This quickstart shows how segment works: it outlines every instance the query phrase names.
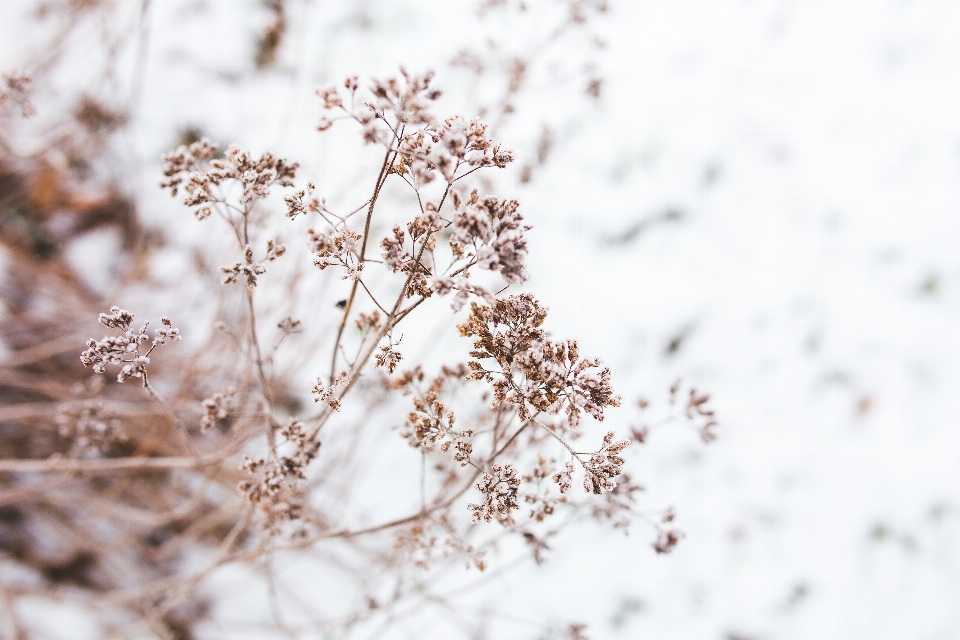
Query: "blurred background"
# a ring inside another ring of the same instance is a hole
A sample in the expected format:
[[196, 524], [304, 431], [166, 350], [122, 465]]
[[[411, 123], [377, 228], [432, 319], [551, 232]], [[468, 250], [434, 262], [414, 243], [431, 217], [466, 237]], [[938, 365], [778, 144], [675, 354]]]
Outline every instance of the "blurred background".
[[[581, 620], [590, 638], [749, 640], [820, 638], [960, 638], [960, 334], [956, 326], [960, 305], [960, 4], [947, 2], [610, 1], [603, 12], [597, 3], [530, 1], [523, 4], [462, 1], [175, 0], [128, 2], [4, 0], [0, 5], [0, 72], [31, 71], [37, 114], [18, 126], [4, 154], [47, 150], [48, 180], [83, 156], [101, 159], [87, 168], [90, 187], [69, 193], [71, 215], [58, 215], [65, 202], [51, 202], [37, 220], [2, 211], [3, 240], [60, 255], [90, 290], [107, 297], [132, 268], [116, 258], [136, 225], [152, 282], [179, 287], [184, 251], [199, 231], [184, 209], [158, 190], [160, 155], [199, 134], [299, 160], [320, 189], [341, 189], [351, 158], [314, 132], [320, 109], [313, 88], [353, 75], [387, 77], [403, 67], [436, 70], [446, 109], [495, 120], [497, 140], [517, 151], [519, 161], [492, 184], [499, 196], [519, 198], [532, 230], [529, 288], [550, 308], [553, 333], [573, 336], [612, 368], [616, 389], [630, 400], [643, 393], [657, 406], [676, 377], [709, 393], [720, 420], [719, 439], [706, 447], [689, 431], [665, 429], [652, 436], [637, 468], [650, 509], [673, 506], [685, 537], [672, 555], [654, 555], [648, 531], [636, 526], [629, 535], [585, 524], [553, 542], [549, 562], [492, 575], [475, 596], [476, 609], [498, 614], [475, 637], [536, 638], [541, 620]], [[417, 638], [446, 637], [407, 620], [401, 632]], [[244, 599], [213, 578], [227, 611]], [[19, 267], [5, 250], [0, 267], [9, 280]], [[636, 421], [635, 408], [623, 408], [618, 425]], [[515, 60], [532, 61], [518, 73]]]

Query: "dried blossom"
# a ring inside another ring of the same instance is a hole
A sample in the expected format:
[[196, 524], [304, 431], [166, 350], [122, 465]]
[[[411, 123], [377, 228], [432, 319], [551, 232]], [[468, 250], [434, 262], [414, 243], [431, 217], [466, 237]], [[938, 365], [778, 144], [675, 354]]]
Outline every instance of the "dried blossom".
[[70, 438], [74, 441], [71, 450], [76, 455], [97, 455], [105, 453], [113, 443], [127, 441], [127, 436], [123, 433], [121, 422], [115, 414], [107, 408], [101, 399], [87, 400], [78, 406], [68, 405], [61, 407], [56, 419], [59, 435], [64, 438]]
[[0, 107], [9, 100], [20, 108], [21, 116], [27, 118], [36, 114], [36, 110], [29, 99], [31, 91], [32, 79], [29, 75], [22, 73], [14, 72], [3, 75], [3, 89], [0, 89]]
[[405, 135], [400, 142], [399, 150], [415, 182], [421, 185], [433, 180], [433, 171], [438, 171], [449, 185], [457, 179], [458, 170], [463, 166], [473, 169], [488, 167], [503, 168], [515, 159], [513, 153], [494, 144], [487, 136], [488, 126], [476, 119], [468, 121], [458, 115], [445, 120], [437, 126], [430, 126], [418, 132]]
[[[216, 188], [230, 180], [241, 183], [242, 191], [238, 199], [240, 205], [249, 206], [256, 200], [267, 196], [272, 185], [276, 184], [287, 187], [292, 186], [299, 163], [290, 163], [267, 152], [258, 159], [235, 145], [228, 148], [222, 159], [213, 159], [218, 149], [214, 143], [205, 138], [188, 146], [182, 146], [163, 157], [163, 173], [168, 179], [160, 184], [161, 188], [169, 189], [175, 197], [182, 186], [187, 193], [183, 203], [190, 207], [225, 202]], [[210, 212], [209, 207], [203, 207], [196, 213], [199, 220], [207, 217]]]
[[318, 123], [318, 130], [323, 131], [329, 129], [336, 117], [329, 112], [337, 111], [361, 124], [365, 142], [389, 144], [397, 136], [393, 127], [386, 122], [391, 117], [397, 125], [418, 126], [433, 124], [434, 119], [429, 110], [432, 102], [439, 98], [441, 92], [430, 87], [433, 76], [432, 72], [414, 76], [401, 68], [402, 78], [393, 78], [383, 81], [374, 80], [369, 88], [369, 99], [357, 104], [356, 95], [360, 84], [356, 77], [347, 78], [342, 84], [349, 94], [349, 100], [345, 100], [338, 87], [328, 86], [316, 90], [326, 112]]
[[430, 389], [422, 398], [418, 396], [413, 397], [414, 410], [408, 414], [405, 430], [400, 434], [409, 440], [410, 444], [428, 449], [446, 437], [449, 430], [453, 428], [456, 416], [451, 412], [447, 412], [436, 391]]
[[[454, 435], [454, 439], [445, 441], [441, 444], [440, 450], [446, 454], [451, 448], [454, 450], [454, 460], [462, 466], [466, 466], [471, 463], [471, 455], [473, 451], [473, 446], [471, 439], [475, 434], [474, 429], [467, 429], [459, 433], [454, 432], [452, 429], [447, 432]], [[450, 413], [447, 421], [452, 420], [453, 414]]]
[[[263, 528], [273, 535], [281, 534], [284, 524], [301, 520], [304, 512], [306, 492], [301, 482], [307, 479], [306, 468], [316, 456], [321, 442], [308, 438], [303, 422], [292, 419], [280, 428], [279, 433], [293, 449], [286, 454], [274, 456], [269, 459], [245, 457], [241, 468], [256, 477], [256, 481], [246, 480], [241, 482], [238, 487], [250, 503], [259, 507], [264, 515]], [[301, 528], [296, 533], [303, 536], [304, 532]]]
[[434, 73], [429, 71], [421, 75], [412, 75], [401, 67], [402, 81], [396, 78], [383, 81], [374, 81], [371, 91], [376, 101], [367, 105], [374, 113], [383, 114], [386, 110], [394, 113], [398, 122], [412, 125], [432, 123], [434, 118], [428, 112], [431, 103], [440, 97], [441, 91], [430, 88]]
[[555, 473], [551, 478], [558, 486], [561, 493], [564, 494], [568, 492], [572, 485], [572, 475], [575, 469], [573, 463], [568, 461], [565, 464], [564, 470]]
[[249, 244], [244, 247], [244, 263], [237, 262], [232, 266], [223, 266], [219, 268], [223, 275], [220, 281], [224, 284], [236, 284], [239, 278], [244, 278], [248, 289], [252, 289], [256, 287], [257, 283], [257, 276], [266, 273], [266, 267], [261, 263], [255, 261], [252, 247]]
[[452, 309], [456, 312], [460, 311], [472, 295], [481, 298], [490, 305], [496, 304], [496, 298], [491, 292], [482, 287], [470, 283], [466, 277], [462, 276], [456, 278], [444, 277], [438, 277], [433, 279], [430, 284], [433, 291], [442, 297], [452, 292], [456, 292], [451, 304]]
[[273, 240], [268, 240], [267, 245], [267, 251], [265, 259], [272, 262], [286, 253], [286, 246]]
[[312, 389], [312, 394], [315, 394], [314, 402], [318, 403], [322, 402], [335, 412], [339, 411], [341, 407], [340, 400], [336, 397], [336, 393], [339, 388], [346, 385], [348, 378], [348, 373], [343, 370], [334, 380], [332, 384], [329, 388], [325, 387], [321, 379], [318, 378]]
[[337, 87], [333, 86], [329, 86], [325, 87], [316, 88], [316, 95], [322, 99], [324, 109], [332, 109], [344, 106], [343, 105], [342, 100], [339, 94]]
[[[467, 173], [483, 167], [504, 167], [515, 159], [513, 153], [494, 144], [487, 135], [488, 126], [476, 119], [469, 121], [457, 115], [438, 122], [429, 111], [431, 104], [440, 96], [440, 92], [431, 88], [432, 72], [417, 76], [402, 70], [402, 77], [372, 82], [369, 88], [369, 98], [358, 105], [356, 93], [360, 85], [356, 78], [348, 78], [344, 85], [350, 95], [348, 100], [338, 87], [330, 86], [317, 89], [325, 111], [318, 125], [321, 131], [329, 129], [337, 118], [349, 118], [362, 125], [364, 142], [381, 144], [396, 149], [397, 156], [387, 172], [407, 177], [416, 189], [430, 182], [439, 174], [449, 185]], [[291, 211], [299, 211], [296, 202], [288, 204]], [[466, 172], [458, 174], [461, 167], [467, 168]]]
[[521, 283], [527, 279], [525, 263], [528, 250], [525, 233], [532, 228], [523, 224], [523, 218], [519, 211], [519, 203], [515, 200], [501, 200], [492, 196], [480, 199], [475, 190], [462, 207], [458, 207], [453, 219], [454, 238], [460, 247], [470, 247], [473, 262], [480, 268], [500, 272], [504, 279], [511, 284]]
[[717, 425], [714, 411], [705, 406], [711, 397], [707, 394], [699, 394], [695, 388], [691, 388], [689, 392], [689, 396], [687, 405], [685, 409], [685, 414], [688, 420], [693, 421], [702, 417], [703, 421], [699, 429], [699, 434], [703, 442], [707, 444], [718, 438], [714, 430]]
[[[556, 342], [546, 339], [542, 326], [547, 313], [529, 293], [506, 297], [491, 307], [471, 304], [471, 315], [467, 322], [457, 326], [462, 336], [477, 336], [471, 356], [478, 359], [470, 362], [471, 378], [491, 382], [496, 403], [505, 401], [517, 405], [523, 420], [532, 415], [529, 408], [555, 415], [564, 408], [571, 428], [580, 425], [580, 412], [585, 411], [598, 420], [603, 420], [605, 406], [620, 406], [620, 397], [615, 396], [611, 387], [609, 370], [605, 368], [596, 373], [590, 371], [601, 366], [600, 360], [579, 357], [577, 341]], [[479, 360], [493, 359], [500, 368], [499, 372], [487, 370]]]
[[[467, 567], [473, 566], [482, 571], [486, 568], [485, 552], [475, 550], [473, 546], [460, 539], [453, 525], [445, 515], [435, 520], [421, 519], [400, 532], [395, 540], [394, 549], [412, 558], [414, 565], [426, 571], [434, 561], [448, 558], [454, 554], [465, 557]], [[442, 540], [435, 532], [438, 528], [443, 536]]]
[[285, 335], [289, 335], [302, 332], [301, 321], [288, 316], [278, 322], [277, 326]]
[[88, 349], [81, 354], [81, 361], [84, 366], [89, 366], [99, 373], [103, 373], [108, 365], [119, 366], [118, 381], [123, 382], [130, 377], [144, 378], [146, 374], [146, 366], [150, 361], [149, 355], [157, 346], [166, 345], [168, 340], [177, 341], [181, 339], [179, 329], [172, 327], [171, 321], [165, 318], [161, 319], [162, 328], [156, 331], [150, 347], [145, 353], [140, 353], [140, 346], [151, 340], [147, 333], [149, 322], [145, 322], [138, 331], [131, 330], [134, 314], [115, 306], [110, 309], [110, 314], [101, 313], [98, 320], [107, 327], [118, 329], [124, 333], [120, 336], [105, 336], [100, 342], [92, 339], [87, 341]]
[[649, 436], [649, 428], [646, 426], [642, 426], [638, 428], [636, 427], [631, 427], [631, 432], [632, 442], [639, 444], [644, 444]]
[[713, 430], [718, 423], [712, 420], [707, 422], [701, 427], [699, 432], [701, 440], [706, 444], [708, 444], [717, 438], [716, 434]]
[[312, 182], [308, 182], [307, 190], [300, 190], [283, 198], [287, 207], [287, 217], [291, 219], [295, 219], [301, 214], [306, 215], [308, 211], [313, 211], [317, 209], [319, 203], [315, 197], [305, 204], [304, 199], [310, 196], [316, 188]]
[[374, 311], [370, 314], [360, 312], [355, 321], [357, 328], [362, 332], [378, 331], [381, 326], [381, 320], [379, 312]]
[[343, 229], [333, 233], [319, 233], [310, 228], [308, 232], [312, 252], [317, 255], [313, 263], [322, 270], [332, 265], [340, 265], [358, 272], [363, 266], [359, 259], [362, 236], [348, 229]]
[[401, 227], [397, 226], [392, 229], [392, 236], [385, 237], [381, 242], [382, 256], [387, 267], [391, 272], [410, 271], [414, 261], [413, 256], [404, 249], [405, 239], [406, 238], [404, 230]]
[[589, 493], [600, 494], [606, 491], [611, 491], [617, 486], [613, 479], [621, 474], [625, 460], [618, 454], [631, 444], [629, 440], [613, 442], [614, 432], [608, 432], [603, 439], [603, 444], [600, 450], [592, 454], [590, 460], [584, 463], [585, 474], [584, 483], [584, 490]]
[[392, 383], [393, 388], [401, 390], [405, 396], [412, 392], [412, 388], [424, 380], [425, 376], [422, 366], [418, 365], [413, 369], [402, 372]]
[[515, 509], [519, 508], [518, 491], [521, 482], [513, 465], [492, 465], [491, 474], [484, 474], [482, 478], [475, 486], [484, 496], [483, 504], [469, 504], [468, 508], [473, 514], [473, 522], [485, 521], [490, 523], [495, 517], [503, 526], [509, 526], [515, 523], [511, 513]]
[[587, 625], [580, 623], [570, 623], [565, 630], [564, 635], [567, 640], [589, 640], [588, 636], [584, 632]]
[[609, 521], [616, 528], [627, 530], [631, 522], [630, 516], [633, 504], [636, 499], [634, 494], [644, 490], [643, 486], [633, 482], [628, 473], [623, 473], [616, 485], [612, 490], [604, 492], [601, 498], [591, 504], [591, 513], [596, 519]]
[[658, 554], [666, 554], [671, 553], [683, 536], [681, 532], [672, 528], [671, 530], [659, 530], [657, 539], [653, 545], [653, 547]]
[[538, 537], [530, 531], [524, 531], [522, 535], [523, 535], [525, 543], [531, 547], [531, 551], [535, 562], [539, 565], [544, 563], [543, 551], [551, 549], [547, 543], [546, 539]]
[[201, 418], [201, 431], [205, 431], [217, 425], [219, 421], [224, 420], [233, 409], [234, 400], [237, 390], [230, 386], [224, 393], [216, 393], [202, 401], [202, 406], [204, 410], [204, 414]]
[[[393, 545], [394, 550], [400, 551], [412, 558], [414, 565], [423, 570], [429, 569], [430, 565], [437, 557], [438, 537], [428, 532], [426, 521], [419, 521], [400, 531]], [[444, 557], [441, 552], [440, 557]]]
[[375, 357], [375, 366], [386, 368], [389, 374], [393, 373], [398, 365], [402, 357], [401, 353], [393, 348], [393, 345], [385, 345], [380, 347], [380, 352]]
[[[541, 522], [554, 513], [558, 505], [568, 502], [566, 495], [554, 496], [550, 495], [550, 484], [543, 481], [558, 475], [553, 472], [552, 463], [556, 461], [546, 459], [542, 456], [538, 456], [538, 464], [534, 466], [530, 474], [523, 476], [523, 482], [534, 485], [537, 491], [523, 495], [524, 501], [531, 505], [530, 518], [536, 522]], [[572, 472], [572, 465], [568, 470]], [[560, 493], [564, 493], [563, 486]]]

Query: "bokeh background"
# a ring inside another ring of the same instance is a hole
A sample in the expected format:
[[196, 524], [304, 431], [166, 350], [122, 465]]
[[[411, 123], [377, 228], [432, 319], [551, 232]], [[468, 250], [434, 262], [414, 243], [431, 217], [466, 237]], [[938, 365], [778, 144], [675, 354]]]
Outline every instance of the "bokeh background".
[[[62, 39], [28, 0], [3, 0], [0, 4], [0, 71], [37, 65], [60, 46], [52, 81], [39, 88], [38, 105], [67, 104], [82, 92], [114, 97], [129, 108], [129, 120], [109, 155], [147, 226], [162, 228], [171, 244], [156, 277], [177, 284], [176, 246], [198, 232], [183, 210], [158, 192], [159, 158], [191, 127], [216, 139], [299, 159], [321, 188], [341, 189], [351, 158], [314, 132], [320, 109], [313, 88], [352, 75], [385, 77], [404, 67], [436, 70], [450, 109], [464, 111], [495, 102], [497, 60], [538, 55], [497, 138], [520, 154], [516, 168], [496, 179], [498, 194], [519, 198], [532, 225], [529, 288], [550, 307], [553, 332], [572, 336], [611, 366], [618, 390], [631, 400], [643, 393], [657, 406], [676, 377], [710, 393], [720, 420], [719, 439], [707, 446], [683, 428], [658, 430], [638, 462], [650, 510], [673, 505], [686, 536], [673, 554], [658, 557], [650, 547], [651, 532], [637, 525], [628, 536], [586, 524], [556, 540], [547, 565], [524, 564], [490, 579], [475, 595], [476, 610], [495, 614], [481, 637], [535, 638], [543, 620], [582, 620], [591, 638], [738, 640], [960, 638], [960, 331], [960, 4], [949, 2], [613, 1], [578, 32], [551, 42], [550, 24], [568, 8], [542, 0], [480, 19], [476, 2], [288, 1], [286, 35], [264, 64], [261, 35], [274, 16], [260, 0], [172, 0], [120, 3]], [[72, 241], [66, 253], [94, 289], [110, 292], [118, 237], [95, 230]], [[449, 64], [461, 50], [489, 54], [486, 76]], [[226, 606], [257, 614], [227, 580], [212, 580]], [[546, 127], [553, 143], [525, 183], [520, 168], [532, 162]], [[403, 622], [410, 638], [446, 637], [413, 621]], [[111, 52], [102, 43], [115, 33], [127, 34]], [[635, 408], [623, 408], [620, 426], [636, 421]]]

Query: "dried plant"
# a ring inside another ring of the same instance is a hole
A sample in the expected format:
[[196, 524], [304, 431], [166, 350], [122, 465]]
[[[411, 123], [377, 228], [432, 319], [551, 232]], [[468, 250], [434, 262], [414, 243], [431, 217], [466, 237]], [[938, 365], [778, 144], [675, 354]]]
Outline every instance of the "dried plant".
[[[180, 146], [162, 158], [163, 188], [187, 207], [210, 241], [197, 267], [210, 284], [209, 305], [188, 315], [158, 291], [146, 312], [171, 315], [155, 330], [135, 322], [136, 314], [86, 290], [58, 255], [69, 234], [55, 238], [27, 184], [48, 169], [42, 155], [18, 156], [4, 140], [0, 166], [5, 210], [23, 211], [25, 223], [2, 218], [3, 246], [23, 267], [3, 283], [0, 329], [8, 354], [0, 364], [0, 604], [16, 637], [29, 633], [17, 602], [31, 598], [83, 608], [100, 623], [105, 637], [193, 638], [216, 619], [217, 596], [205, 587], [212, 574], [228, 566], [247, 568], [251, 583], [266, 584], [275, 631], [291, 637], [379, 632], [424, 602], [454, 607], [454, 597], [431, 589], [451, 566], [483, 572], [499, 560], [497, 550], [514, 539], [537, 564], [549, 559], [549, 540], [584, 516], [622, 528], [639, 519], [654, 526], [651, 544], [659, 554], [671, 551], [683, 535], [672, 527], [672, 509], [651, 517], [634, 506], [640, 488], [624, 471], [631, 442], [597, 426], [623, 400], [614, 392], [611, 372], [598, 359], [581, 355], [576, 339], [554, 340], [547, 331], [548, 308], [530, 292], [516, 290], [527, 280], [529, 231], [519, 201], [490, 194], [483, 175], [509, 166], [515, 159], [481, 119], [435, 116], [440, 95], [430, 72], [377, 80], [354, 78], [317, 90], [323, 112], [317, 128], [354, 127], [361, 142], [378, 149], [380, 161], [371, 173], [369, 198], [341, 212], [330, 206], [314, 182], [300, 182], [298, 163], [232, 146], [223, 151], [205, 137]], [[120, 227], [133, 255], [149, 243], [129, 204], [105, 188], [95, 206], [76, 197], [77, 183], [59, 178], [59, 203], [80, 218], [70, 234], [100, 223]], [[306, 603], [282, 590], [277, 567], [308, 562], [337, 577], [346, 604]], [[417, 317], [438, 318], [459, 332], [464, 361], [440, 365], [411, 357]], [[96, 136], [100, 150], [125, 117], [88, 98], [73, 114], [79, 136]], [[11, 75], [0, 98], [3, 119], [32, 114], [27, 76]], [[704, 441], [714, 438], [715, 422], [705, 396], [693, 390], [678, 417], [696, 425]], [[285, 2], [269, 2], [276, 19], [259, 44], [257, 65], [272, 64], [286, 25]], [[506, 118], [524, 73], [516, 63], [497, 118]], [[569, 24], [580, 24], [599, 3], [571, 2]], [[381, 473], [397, 490], [387, 497], [369, 485]], [[640, 445], [661, 422], [633, 429], [632, 442]], [[584, 624], [564, 625], [562, 637], [587, 638]], [[551, 137], [541, 135], [537, 162], [545, 163]], [[91, 338], [98, 319], [113, 335]]]

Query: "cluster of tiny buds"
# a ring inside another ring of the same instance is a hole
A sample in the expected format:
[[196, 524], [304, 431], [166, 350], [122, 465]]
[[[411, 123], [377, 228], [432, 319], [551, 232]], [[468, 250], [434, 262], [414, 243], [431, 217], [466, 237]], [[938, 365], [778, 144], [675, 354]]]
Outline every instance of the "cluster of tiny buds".
[[315, 191], [316, 187], [313, 182], [308, 182], [306, 191], [300, 190], [290, 195], [285, 196], [284, 200], [287, 206], [287, 217], [293, 219], [302, 214], [306, 215], [310, 211], [317, 211], [320, 207], [320, 203], [317, 198], [313, 198], [305, 204], [303, 200]]
[[32, 79], [29, 75], [18, 72], [12, 72], [3, 76], [3, 87], [0, 91], [0, 106], [9, 101], [19, 106], [22, 117], [26, 118], [36, 114], [36, 110], [30, 101], [29, 96], [31, 92]]
[[519, 508], [518, 491], [521, 481], [516, 469], [511, 463], [504, 465], [493, 465], [490, 473], [485, 473], [482, 478], [475, 486], [484, 496], [483, 504], [469, 504], [468, 508], [473, 514], [473, 522], [485, 521], [490, 522], [495, 518], [506, 527], [515, 523], [511, 513], [515, 509]]
[[[689, 426], [696, 430], [700, 438], [704, 443], [708, 444], [717, 438], [716, 429], [718, 424], [714, 410], [706, 405], [711, 397], [707, 394], [701, 393], [694, 387], [690, 387], [685, 404], [679, 404], [680, 392], [682, 381], [678, 378], [669, 388], [669, 404], [677, 408], [669, 419], [685, 417]], [[634, 441], [643, 444], [649, 436], [650, 427], [646, 425], [631, 428]], [[642, 398], [637, 402], [641, 412], [645, 411], [651, 404], [649, 400]]]
[[[601, 366], [599, 359], [580, 358], [576, 341], [557, 342], [549, 340], [542, 327], [547, 312], [531, 294], [518, 294], [499, 300], [491, 307], [472, 303], [470, 316], [467, 322], [458, 326], [461, 336], [477, 336], [471, 356], [477, 359], [470, 362], [470, 378], [490, 382], [496, 403], [507, 402], [517, 406], [520, 418], [526, 420], [535, 412], [554, 414], [565, 411], [570, 428], [579, 426], [581, 412], [585, 411], [599, 421], [603, 420], [605, 406], [620, 406], [621, 398], [615, 395], [610, 384], [610, 371], [605, 368], [596, 373], [590, 371]], [[484, 360], [493, 360], [499, 370], [487, 369]]]
[[601, 494], [605, 491], [612, 491], [617, 486], [613, 479], [621, 474], [625, 459], [618, 454], [630, 445], [629, 439], [613, 443], [614, 433], [609, 431], [603, 438], [603, 444], [600, 450], [592, 454], [589, 460], [584, 463], [585, 474], [584, 483], [584, 488], [588, 493]]
[[659, 530], [657, 539], [654, 544], [653, 547], [658, 554], [666, 554], [672, 552], [683, 536], [682, 532], [675, 529]]
[[126, 436], [122, 430], [121, 422], [114, 413], [108, 410], [102, 400], [94, 399], [83, 402], [80, 406], [63, 406], [57, 415], [58, 433], [62, 438], [69, 438], [74, 441], [70, 452], [79, 456], [102, 454], [114, 443], [126, 441]]
[[236, 389], [232, 387], [228, 387], [224, 393], [216, 393], [202, 401], [202, 405], [204, 413], [201, 419], [201, 431], [205, 431], [215, 426], [221, 421], [227, 418], [230, 412], [234, 408], [233, 404], [236, 393]]
[[[174, 327], [168, 318], [161, 318], [161, 328], [155, 331], [152, 341], [147, 332], [149, 321], [145, 321], [138, 331], [131, 330], [134, 314], [115, 306], [110, 309], [110, 313], [101, 313], [98, 320], [105, 326], [123, 331], [122, 335], [105, 337], [99, 341], [91, 339], [87, 341], [88, 349], [81, 353], [81, 362], [99, 373], [103, 373], [108, 365], [120, 367], [117, 380], [122, 383], [129, 378], [145, 378], [147, 365], [150, 361], [149, 355], [158, 346], [166, 345], [168, 341], [177, 341], [181, 339], [179, 329]], [[141, 345], [147, 342], [152, 342], [146, 353], [140, 353]]]
[[248, 152], [234, 145], [228, 148], [222, 159], [213, 159], [218, 151], [217, 145], [205, 138], [188, 146], [182, 146], [164, 157], [162, 172], [169, 179], [160, 183], [161, 188], [170, 189], [171, 195], [176, 196], [182, 187], [187, 193], [183, 204], [192, 207], [200, 207], [193, 212], [199, 221], [213, 214], [213, 206], [226, 202], [219, 189], [220, 185], [231, 180], [241, 183], [242, 192], [237, 199], [246, 214], [254, 201], [267, 196], [272, 185], [293, 186], [298, 163], [290, 163], [269, 153], [265, 153], [259, 158], [255, 158]]
[[349, 377], [347, 372], [343, 371], [337, 376], [329, 387], [325, 386], [322, 380], [318, 378], [311, 391], [314, 396], [314, 402], [319, 403], [323, 403], [333, 411], [338, 412], [341, 408], [341, 404], [336, 394], [338, 389], [346, 385]]
[[[241, 481], [238, 487], [250, 503], [259, 507], [265, 516], [262, 527], [273, 535], [279, 535], [285, 523], [297, 522], [301, 524], [306, 494], [301, 482], [307, 479], [306, 468], [316, 458], [321, 445], [319, 441], [309, 437], [302, 422], [292, 419], [279, 427], [278, 432], [290, 450], [285, 454], [272, 455], [269, 459], [245, 457], [240, 469], [259, 477], [258, 481]], [[305, 535], [305, 529], [300, 525], [295, 531], [295, 535]]]
[[[257, 286], [257, 276], [264, 274], [267, 270], [263, 263], [255, 260], [254, 251], [251, 245], [247, 244], [244, 248], [244, 263], [237, 262], [232, 266], [224, 266], [220, 268], [223, 284], [236, 284], [240, 278], [246, 279], [247, 288], [252, 289]], [[272, 262], [286, 253], [286, 246], [278, 243], [273, 240], [268, 240], [264, 261]]]

